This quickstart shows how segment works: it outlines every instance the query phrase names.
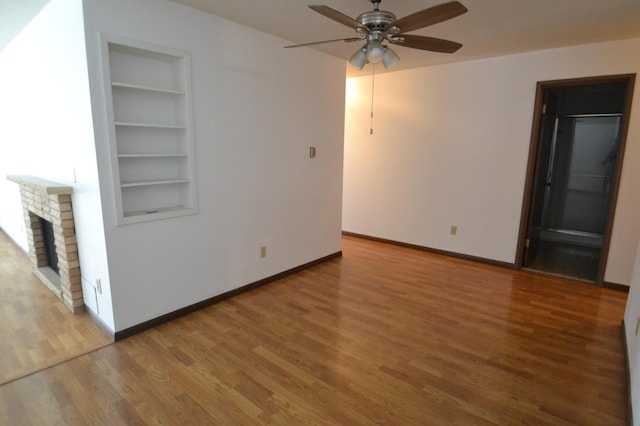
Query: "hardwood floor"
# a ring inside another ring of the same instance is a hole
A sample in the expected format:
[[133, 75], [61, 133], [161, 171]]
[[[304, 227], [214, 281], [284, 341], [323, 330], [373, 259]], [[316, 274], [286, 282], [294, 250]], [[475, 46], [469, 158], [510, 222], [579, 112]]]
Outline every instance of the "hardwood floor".
[[104, 346], [111, 342], [111, 338], [96, 325], [87, 314], [74, 315], [32, 274], [30, 262], [27, 256], [0, 229], [0, 385], [23, 376]]
[[463, 424], [539, 424], [624, 425], [626, 393], [621, 323], [627, 294], [579, 282], [479, 264], [345, 236], [342, 257], [331, 261], [0, 387], [0, 424], [265, 424]]

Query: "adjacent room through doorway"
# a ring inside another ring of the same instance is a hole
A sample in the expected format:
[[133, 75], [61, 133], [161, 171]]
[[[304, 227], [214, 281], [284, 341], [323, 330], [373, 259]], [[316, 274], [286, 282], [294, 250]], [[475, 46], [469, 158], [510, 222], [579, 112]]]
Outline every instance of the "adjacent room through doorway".
[[529, 193], [524, 197], [530, 199], [523, 212], [527, 227], [521, 232], [520, 267], [580, 279], [602, 285], [620, 173], [634, 76], [606, 77], [543, 83], [538, 84], [536, 113], [534, 122], [528, 179]]

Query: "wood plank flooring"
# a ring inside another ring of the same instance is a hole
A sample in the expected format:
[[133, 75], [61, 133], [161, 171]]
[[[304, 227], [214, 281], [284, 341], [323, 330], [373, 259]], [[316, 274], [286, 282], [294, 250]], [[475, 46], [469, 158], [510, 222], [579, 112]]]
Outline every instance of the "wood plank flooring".
[[625, 423], [625, 378], [621, 325], [627, 294], [573, 281], [479, 264], [345, 236], [341, 257], [129, 338], [0, 387], [0, 424], [210, 424], [233, 425], [280, 424], [358, 425], [363, 424], [426, 425], [542, 424], [621, 425]]
[[33, 275], [28, 257], [0, 229], [0, 385], [7, 382], [109, 344], [112, 339], [96, 325], [86, 313], [74, 315]]

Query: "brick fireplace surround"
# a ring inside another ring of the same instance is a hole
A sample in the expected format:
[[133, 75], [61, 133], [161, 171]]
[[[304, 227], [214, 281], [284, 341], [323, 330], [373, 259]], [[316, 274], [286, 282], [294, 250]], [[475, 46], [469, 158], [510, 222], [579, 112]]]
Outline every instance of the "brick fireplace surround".
[[[84, 310], [80, 269], [71, 200], [72, 187], [30, 176], [7, 176], [8, 180], [18, 183], [20, 188], [27, 237], [29, 245], [29, 255], [33, 268], [34, 273], [72, 312], [77, 313]], [[52, 223], [58, 263], [59, 275], [54, 272], [47, 264], [43, 234], [40, 217]]]

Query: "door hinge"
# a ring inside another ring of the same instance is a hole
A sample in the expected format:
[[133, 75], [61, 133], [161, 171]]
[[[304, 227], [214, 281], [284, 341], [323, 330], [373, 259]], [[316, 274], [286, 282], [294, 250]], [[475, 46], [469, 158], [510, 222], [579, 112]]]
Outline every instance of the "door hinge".
[[525, 241], [525, 247], [528, 248], [530, 247], [530, 240], [528, 237]]
[[547, 104], [543, 104], [542, 109], [542, 115], [545, 115], [547, 112]]

